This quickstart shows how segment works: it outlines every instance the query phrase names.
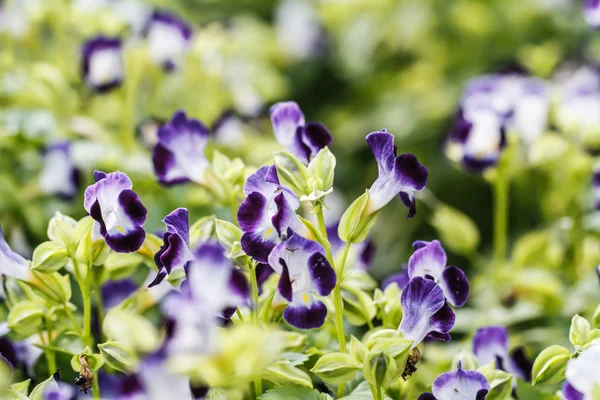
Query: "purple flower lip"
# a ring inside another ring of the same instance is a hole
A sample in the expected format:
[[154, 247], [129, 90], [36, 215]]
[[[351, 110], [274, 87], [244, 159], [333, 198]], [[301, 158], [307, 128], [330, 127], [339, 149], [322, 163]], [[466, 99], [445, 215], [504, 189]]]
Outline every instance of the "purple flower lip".
[[466, 399], [481, 400], [485, 399], [491, 387], [484, 375], [477, 371], [463, 370], [460, 362], [456, 371], [442, 374], [435, 380], [432, 386], [432, 393], [423, 393], [417, 400], [457, 400]]
[[102, 93], [109, 91], [119, 86], [122, 82], [124, 74], [124, 68], [122, 58], [122, 47], [121, 40], [118, 38], [99, 36], [86, 41], [81, 49], [82, 55], [81, 66], [82, 74], [87, 85], [97, 92]]
[[284, 148], [295, 156], [301, 161], [306, 164], [323, 148], [331, 144], [332, 138], [330, 134], [324, 126], [318, 123], [305, 123], [304, 115], [298, 104], [292, 101], [275, 103], [269, 110], [272, 124], [276, 139]]
[[470, 289], [468, 279], [462, 270], [455, 266], [446, 266], [447, 259], [446, 254], [439, 241], [435, 240], [431, 242], [418, 241], [413, 244], [415, 251], [409, 260], [408, 267], [408, 275], [410, 279], [416, 276], [426, 277], [433, 280], [440, 285], [448, 302], [455, 307], [462, 307], [467, 301]]
[[149, 284], [149, 288], [155, 286], [162, 282], [166, 276], [170, 274], [173, 270], [184, 270], [186, 264], [194, 259], [190, 246], [189, 237], [189, 221], [187, 208], [178, 208], [166, 216], [163, 220], [167, 228], [167, 232], [163, 234], [163, 244], [157, 253], [155, 254], [154, 259], [159, 271], [154, 281]]
[[399, 330], [405, 338], [413, 340], [413, 348], [423, 341], [427, 336], [438, 340], [449, 341], [450, 337], [449, 333], [454, 325], [455, 319], [455, 314], [446, 302], [442, 288], [432, 280], [417, 276], [410, 280], [404, 289], [401, 295], [401, 302], [403, 315]]
[[93, 232], [94, 237], [102, 236], [110, 248], [115, 252], [126, 253], [137, 251], [143, 244], [146, 234], [142, 226], [146, 219], [147, 210], [140, 201], [137, 195], [132, 189], [132, 182], [127, 175], [119, 171], [107, 174], [100, 171], [95, 171], [96, 183], [87, 188], [84, 195], [84, 207], [95, 221]]
[[372, 213], [384, 207], [398, 194], [404, 205], [409, 209], [408, 218], [412, 217], [416, 212], [415, 198], [413, 192], [423, 190], [427, 184], [428, 174], [427, 168], [419, 163], [416, 157], [411, 154], [404, 154], [396, 156], [396, 147], [394, 143], [394, 137], [384, 129], [377, 132], [373, 132], [366, 136], [366, 140], [373, 153], [378, 165], [378, 177], [369, 190], [370, 196], [370, 203], [369, 208]]
[[188, 117], [184, 111], [177, 111], [172, 117], [169, 122], [158, 129], [158, 142], [153, 149], [153, 161], [154, 169], [160, 183], [164, 185], [173, 185], [187, 182], [204, 183], [204, 171], [208, 168], [209, 163], [204, 153], [209, 137], [209, 132], [207, 127], [199, 121]]
[[185, 52], [186, 52], [193, 34], [191, 27], [174, 14], [166, 11], [157, 10], [153, 12], [148, 22], [146, 29], [146, 35], [149, 43], [150, 59], [156, 64], [162, 66], [165, 71], [170, 72], [176, 68]]
[[335, 286], [337, 280], [335, 272], [325, 257], [325, 251], [319, 243], [306, 239], [289, 229], [287, 238], [273, 248], [268, 258], [269, 264], [274, 271], [280, 275], [277, 294], [280, 302], [288, 303], [284, 313], [284, 319], [291, 325], [301, 329], [312, 329], [322, 326], [327, 315], [327, 309], [324, 303], [317, 299], [314, 295], [325, 296], [329, 295]]
[[518, 347], [509, 354], [508, 343], [508, 330], [502, 326], [487, 326], [479, 328], [473, 338], [473, 351], [481, 365], [496, 362], [497, 368], [505, 371], [516, 377], [520, 378], [527, 381], [531, 380], [532, 364], [526, 357], [522, 347]]

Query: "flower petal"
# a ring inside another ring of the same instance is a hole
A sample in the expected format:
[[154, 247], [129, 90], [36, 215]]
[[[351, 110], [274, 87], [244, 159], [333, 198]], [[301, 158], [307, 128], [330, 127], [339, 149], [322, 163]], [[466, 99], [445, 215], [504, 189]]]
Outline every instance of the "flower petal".
[[489, 364], [499, 359], [504, 360], [508, 354], [508, 332], [506, 328], [502, 326], [486, 326], [478, 329], [473, 338], [473, 352], [478, 359], [481, 365]]
[[418, 191], [424, 189], [427, 183], [428, 175], [428, 169], [419, 163], [416, 157], [412, 154], [403, 154], [395, 159], [394, 171], [395, 177], [399, 182], [402, 187], [408, 188]]
[[189, 223], [188, 210], [185, 208], [178, 208], [167, 215], [163, 220], [167, 228], [167, 232], [175, 234], [184, 240], [183, 241], [189, 245]]
[[390, 275], [384, 279], [381, 285], [381, 288], [384, 289], [392, 283], [396, 283], [402, 291], [406, 286], [410, 280], [407, 267], [404, 264], [400, 272]]
[[138, 287], [132, 279], [123, 279], [121, 280], [105, 282], [101, 287], [102, 299], [104, 310], [107, 310], [119, 304], [126, 299], [137, 290]]
[[366, 140], [373, 153], [374, 156], [378, 164], [379, 176], [384, 176], [388, 175], [393, 171], [396, 157], [396, 148], [394, 144], [394, 136], [385, 130], [374, 132], [367, 135]]
[[584, 398], [593, 398], [592, 394], [594, 387], [600, 385], [600, 374], [598, 374], [598, 366], [600, 363], [600, 344], [595, 344], [582, 351], [581, 354], [576, 358], [568, 360], [565, 376], [566, 379], [572, 387], [584, 395]]
[[268, 261], [269, 255], [272, 251], [276, 245], [275, 241], [268, 240], [259, 234], [248, 232], [250, 233], [244, 233], [241, 238], [241, 246], [244, 252], [260, 263], [265, 263]]
[[313, 283], [317, 290], [317, 293], [322, 296], [326, 296], [334, 289], [337, 280], [335, 272], [326, 258], [322, 253], [315, 253], [308, 258], [308, 267]]
[[437, 282], [439, 282], [446, 267], [447, 257], [443, 248], [438, 240], [434, 240], [425, 246], [416, 250], [409, 259], [408, 266], [408, 273], [410, 278], [417, 276], [425, 277], [430, 276]]
[[132, 189], [132, 183], [129, 177], [124, 173], [117, 171], [107, 174], [100, 171], [95, 171], [94, 175], [96, 182], [86, 188], [84, 195], [84, 208], [89, 214], [93, 203], [98, 200], [103, 208], [116, 208], [118, 196], [122, 190]]
[[564, 399], [565, 400], [585, 400], [583, 394], [575, 389], [568, 381], [565, 381], [562, 387], [562, 392]]
[[322, 124], [318, 123], [308, 123], [302, 128], [301, 133], [302, 142], [308, 150], [308, 161], [318, 153], [322, 149], [330, 144], [332, 140], [332, 136], [328, 131]]
[[4, 275], [10, 277], [22, 280], [27, 280], [30, 273], [29, 261], [13, 251], [6, 241], [1, 226], [0, 229], [0, 275]]
[[147, 37], [150, 52], [149, 56], [153, 63], [162, 66], [165, 71], [169, 72], [174, 70], [183, 55], [189, 46], [192, 35], [192, 29], [184, 21], [174, 14], [160, 10], [155, 10], [152, 14], [148, 23], [147, 30]]
[[511, 352], [507, 365], [507, 371], [513, 375], [526, 381], [530, 381], [532, 377], [532, 369], [533, 365], [531, 361], [527, 358], [523, 347], [519, 346]]
[[408, 192], [400, 191], [399, 196], [402, 202], [409, 210], [408, 215], [407, 213], [407, 218], [412, 218], [416, 213], [416, 201], [414, 196], [412, 193]]
[[587, 23], [593, 28], [596, 29], [600, 28], [600, 2], [597, 0], [583, 0], [583, 14]]
[[46, 148], [44, 156], [44, 165], [39, 178], [40, 191], [45, 194], [54, 195], [58, 195], [66, 199], [72, 199], [77, 193], [79, 186], [79, 172], [73, 163], [71, 155], [71, 147], [69, 142], [61, 142], [50, 145]]
[[304, 292], [294, 293], [293, 300], [286, 308], [283, 315], [285, 320], [291, 325], [300, 329], [313, 329], [321, 327], [324, 323], [327, 315], [327, 309], [324, 303], [314, 298], [310, 293]]
[[283, 193], [280, 193], [274, 197], [274, 202], [277, 208], [276, 213], [271, 218], [272, 224], [280, 237], [290, 228], [295, 231], [299, 231], [303, 229], [303, 226], [299, 220], [294, 210], [287, 200]]
[[454, 313], [446, 303], [443, 291], [440, 286], [433, 281], [422, 277], [416, 277], [411, 279], [403, 291], [401, 297], [403, 316], [399, 329], [403, 334], [405, 338], [412, 339], [413, 343], [412, 347], [416, 347], [425, 337], [429, 335], [437, 339], [449, 340], [448, 333], [454, 325], [455, 317]]
[[277, 289], [280, 295], [289, 302], [291, 302], [293, 298], [293, 291], [288, 268], [284, 261], [280, 260], [282, 270]]
[[99, 93], [106, 92], [120, 85], [123, 79], [124, 73], [124, 68], [121, 54], [122, 50], [121, 40], [118, 38], [113, 38], [98, 36], [87, 41], [82, 48], [81, 70], [87, 85]]
[[146, 235], [145, 230], [141, 227], [134, 227], [126, 232], [125, 234], [119, 233], [106, 233], [104, 237], [108, 246], [114, 251], [120, 253], [129, 253], [137, 251], [143, 245]]
[[448, 266], [443, 272], [439, 283], [443, 290], [446, 297], [451, 305], [455, 307], [462, 307], [467, 301], [470, 290], [469, 282], [464, 272], [456, 266]]
[[440, 400], [458, 400], [469, 399], [480, 400], [484, 399], [490, 389], [490, 385], [484, 375], [477, 371], [464, 371], [460, 365], [456, 371], [442, 374], [435, 380], [432, 387], [432, 391], [435, 397]]
[[305, 123], [304, 116], [299, 106], [296, 102], [291, 101], [287, 102], [279, 102], [270, 107], [270, 116], [275, 136], [277, 140], [284, 148], [288, 149], [293, 145], [296, 135], [297, 128], [303, 126]]
[[311, 271], [309, 265], [309, 260], [313, 255], [318, 254], [324, 255], [326, 250], [317, 242], [307, 239], [291, 231], [288, 235], [287, 239], [276, 245], [269, 255], [268, 260], [271, 267], [278, 273], [282, 274], [282, 265], [280, 259], [282, 259], [288, 267], [291, 280], [301, 282], [305, 285], [301, 290], [316, 289], [316, 287], [312, 280]]

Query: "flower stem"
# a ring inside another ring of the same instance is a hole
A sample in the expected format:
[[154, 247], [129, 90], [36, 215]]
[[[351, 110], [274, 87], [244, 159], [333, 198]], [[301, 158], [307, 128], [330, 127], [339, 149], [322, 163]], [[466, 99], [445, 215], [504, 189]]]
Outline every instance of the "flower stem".
[[[259, 304], [258, 285], [256, 271], [256, 263], [252, 263], [250, 267], [250, 282], [253, 301], [253, 310], [252, 315], [254, 324], [258, 327], [259, 321]], [[256, 375], [254, 379], [254, 390], [255, 398], [258, 398], [262, 393], [262, 380], [260, 375]]]
[[[54, 351], [49, 349], [45, 349], [45, 354], [48, 362], [49, 374], [53, 374], [56, 370], [56, 360]], [[52, 336], [52, 331], [53, 329], [52, 324], [51, 317], [46, 315], [44, 318], [46, 323], [47, 339], [47, 346], [51, 347], [53, 345]]]
[[497, 266], [504, 263], [506, 255], [507, 243], [508, 219], [508, 201], [509, 181], [503, 174], [501, 169], [499, 168], [497, 177], [494, 183], [494, 260]]
[[80, 283], [80, 288], [82, 293], [83, 307], [83, 341], [85, 345], [91, 348], [92, 344], [91, 329], [91, 301], [90, 292], [89, 277], [92, 272], [88, 270], [86, 278]]
[[384, 400], [384, 392], [383, 388], [379, 387], [377, 387], [376, 390], [376, 400]]

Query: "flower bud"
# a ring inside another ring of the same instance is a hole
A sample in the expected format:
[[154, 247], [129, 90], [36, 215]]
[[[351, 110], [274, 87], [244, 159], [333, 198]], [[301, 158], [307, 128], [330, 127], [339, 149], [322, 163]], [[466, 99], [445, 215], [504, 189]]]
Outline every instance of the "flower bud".
[[359, 368], [359, 364], [349, 353], [343, 353], [336, 352], [332, 353], [326, 354], [319, 359], [311, 370], [329, 384], [342, 384], [353, 378]]
[[436, 209], [430, 221], [431, 225], [435, 228], [445, 246], [449, 248], [454, 252], [461, 254], [469, 254], [476, 249], [479, 243], [480, 237], [478, 228], [468, 216], [458, 210], [443, 204]]
[[548, 384], [558, 382], [564, 379], [564, 375], [567, 363], [571, 355], [568, 349], [562, 346], [556, 345], [552, 345], [541, 352], [534, 362], [532, 373], [532, 384], [537, 384], [544, 383]]
[[578, 315], [576, 315], [572, 318], [569, 335], [569, 340], [573, 346], [582, 346], [586, 344], [587, 340], [586, 341], [587, 336], [591, 329], [590, 323], [584, 318]]
[[307, 186], [307, 182], [310, 176], [307, 167], [295, 157], [291, 154], [284, 151], [275, 153], [274, 158], [274, 162], [277, 170], [277, 174], [281, 185], [290, 188], [299, 198], [303, 195], [308, 195], [310, 191]]
[[47, 233], [48, 237], [51, 241], [68, 248], [73, 244], [73, 232], [77, 222], [71, 217], [64, 215], [57, 211], [56, 212], [49, 222]]
[[42, 242], [39, 246], [37, 246], [33, 253], [32, 265], [32, 269], [44, 273], [48, 273], [57, 271], [66, 265], [69, 260], [67, 249], [64, 245], [53, 241]]
[[396, 363], [392, 357], [382, 352], [371, 351], [366, 358], [363, 367], [363, 374], [366, 381], [377, 387], [387, 388], [392, 383], [398, 379], [397, 372], [398, 369]]
[[378, 215], [379, 211], [369, 213], [368, 207], [370, 197], [368, 189], [366, 192], [354, 201], [344, 213], [341, 218], [338, 228], [338, 234], [341, 240], [347, 243], [359, 243], [365, 240]]

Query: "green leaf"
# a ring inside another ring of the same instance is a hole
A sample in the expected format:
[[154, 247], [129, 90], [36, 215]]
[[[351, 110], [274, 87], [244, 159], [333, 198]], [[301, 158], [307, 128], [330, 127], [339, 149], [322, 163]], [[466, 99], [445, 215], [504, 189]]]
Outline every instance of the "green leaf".
[[36, 386], [32, 391], [29, 397], [29, 399], [34, 400], [43, 400], [45, 391], [49, 388], [56, 387], [57, 389], [58, 385], [53, 376], [50, 376], [50, 377]]
[[310, 238], [316, 241], [320, 244], [326, 249], [330, 249], [330, 244], [328, 240], [322, 235], [320, 230], [310, 221], [299, 216], [297, 216], [310, 233], [309, 238]]
[[52, 241], [46, 241], [37, 246], [33, 253], [32, 262], [32, 269], [41, 272], [48, 273], [57, 271], [66, 265], [69, 260], [67, 249], [64, 245], [56, 243]]
[[101, 354], [108, 365], [114, 369], [123, 372], [129, 372], [134, 371], [137, 363], [137, 358], [134, 352], [133, 352], [120, 343], [115, 341], [110, 341], [98, 345]]
[[569, 336], [569, 340], [573, 346], [584, 346], [587, 342], [586, 338], [588, 334], [591, 330], [591, 324], [584, 318], [576, 314], [572, 319], [570, 329]]
[[564, 375], [567, 363], [571, 355], [568, 349], [562, 346], [556, 345], [552, 345], [541, 352], [534, 362], [532, 373], [532, 381], [534, 385], [542, 383], [550, 384], [551, 383], [556, 383], [564, 379]]
[[281, 185], [288, 187], [299, 197], [303, 195], [308, 195], [310, 192], [307, 186], [307, 182], [310, 176], [307, 167], [288, 152], [282, 151], [274, 154], [274, 162], [277, 170], [277, 174], [279, 178]]
[[360, 366], [350, 354], [346, 353], [335, 352], [323, 355], [315, 364], [311, 370], [329, 384], [339, 384], [344, 383], [352, 378], [360, 368]]
[[31, 382], [31, 378], [21, 382], [15, 383], [10, 385], [10, 389], [15, 392], [26, 395], [28, 394], [28, 389]]
[[352, 325], [359, 326], [366, 324], [371, 321], [376, 315], [376, 309], [374, 301], [369, 294], [357, 288], [347, 288], [342, 292], [342, 296], [344, 303], [344, 314]]
[[241, 241], [242, 231], [236, 226], [230, 222], [218, 219], [215, 219], [215, 225], [217, 238], [222, 247], [230, 253], [234, 243]]
[[486, 378], [490, 384], [491, 389], [486, 397], [486, 400], [502, 400], [509, 399], [512, 391], [512, 375], [500, 370], [496, 370], [495, 362], [478, 369]]
[[351, 336], [349, 347], [349, 352], [358, 364], [362, 365], [366, 356], [368, 352], [366, 345], [364, 344], [355, 337]]
[[531, 386], [530, 384], [520, 379], [517, 379], [517, 389], [516, 391], [519, 399], [536, 400], [558, 400], [559, 398], [556, 394], [552, 393], [545, 392], [536, 387]]
[[444, 246], [456, 253], [466, 255], [470, 254], [478, 247], [480, 239], [480, 234], [478, 228], [467, 215], [456, 209], [446, 205], [442, 205], [436, 208], [431, 218], [430, 223], [437, 231]]
[[[373, 396], [370, 388], [368, 382], [364, 381], [357, 385], [355, 389], [348, 395], [340, 398], [339, 400], [373, 400]], [[387, 400], [391, 398], [384, 394], [384, 399]]]
[[38, 331], [42, 324], [42, 320], [45, 310], [40, 306], [30, 301], [21, 301], [14, 306], [10, 311], [8, 317], [8, 327], [20, 335], [24, 337], [30, 336]]
[[309, 388], [313, 387], [311, 378], [307, 373], [296, 367], [287, 361], [280, 361], [266, 368], [261, 375], [263, 379], [280, 385], [293, 384]]
[[119, 253], [111, 252], [107, 257], [104, 264], [104, 268], [110, 275], [110, 279], [121, 279], [132, 275], [137, 266], [144, 262], [144, 257], [138, 253]]
[[329, 400], [333, 399], [329, 395], [320, 393], [318, 391], [306, 388], [300, 387], [280, 387], [270, 390], [263, 394], [258, 397], [259, 400]]

